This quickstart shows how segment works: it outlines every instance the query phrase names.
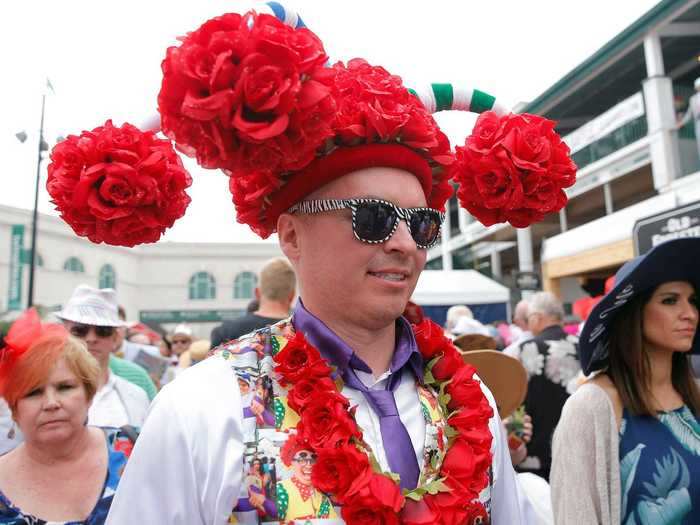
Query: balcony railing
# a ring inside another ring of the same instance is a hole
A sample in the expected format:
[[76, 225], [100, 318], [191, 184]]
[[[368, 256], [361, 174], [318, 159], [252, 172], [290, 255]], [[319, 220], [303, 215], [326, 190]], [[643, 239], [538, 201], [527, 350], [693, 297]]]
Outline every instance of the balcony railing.
[[592, 163], [607, 156], [616, 151], [646, 136], [648, 131], [646, 118], [646, 114], [639, 117], [625, 124], [573, 154], [572, 158], [577, 165], [579, 170]]

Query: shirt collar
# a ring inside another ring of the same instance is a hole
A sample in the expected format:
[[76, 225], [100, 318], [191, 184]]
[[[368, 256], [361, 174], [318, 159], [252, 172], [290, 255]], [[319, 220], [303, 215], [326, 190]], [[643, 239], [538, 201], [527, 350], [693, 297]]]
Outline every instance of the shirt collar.
[[[312, 345], [317, 348], [324, 358], [337, 367], [341, 374], [349, 368], [365, 372], [372, 373], [370, 367], [338, 336], [324, 323], [305, 308], [300, 297], [294, 309], [291, 321], [296, 331], [301, 332]], [[403, 369], [407, 364], [421, 381], [423, 380], [423, 360], [418, 348], [410, 323], [403, 317], [399, 317], [396, 322], [396, 342], [390, 366], [391, 373], [393, 374]]]

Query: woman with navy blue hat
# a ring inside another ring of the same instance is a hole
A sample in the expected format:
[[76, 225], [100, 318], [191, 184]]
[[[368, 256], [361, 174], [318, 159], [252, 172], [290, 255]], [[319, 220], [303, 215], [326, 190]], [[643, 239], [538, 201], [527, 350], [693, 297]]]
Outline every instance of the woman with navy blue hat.
[[580, 341], [580, 360], [584, 373], [593, 375], [567, 402], [554, 435], [551, 480], [553, 506], [556, 524], [687, 524], [700, 522], [700, 419], [700, 391], [691, 371], [689, 353], [700, 353], [700, 339], [697, 335], [700, 282], [700, 238], [669, 240], [625, 264], [616, 275], [614, 288], [596, 305], [582, 331]]

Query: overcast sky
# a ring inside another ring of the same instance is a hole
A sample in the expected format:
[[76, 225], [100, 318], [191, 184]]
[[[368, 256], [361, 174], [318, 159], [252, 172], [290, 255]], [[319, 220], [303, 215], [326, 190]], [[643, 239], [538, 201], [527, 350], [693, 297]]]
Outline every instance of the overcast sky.
[[[156, 99], [160, 82], [160, 63], [168, 46], [174, 44], [176, 37], [196, 28], [207, 19], [231, 10], [240, 12], [255, 4], [232, 1], [125, 0], [118, 2], [98, 0], [25, 0], [5, 5], [0, 20], [0, 48], [2, 71], [0, 86], [0, 150], [4, 166], [1, 173], [0, 204], [32, 208], [42, 88], [48, 76], [55, 91], [47, 97], [45, 135], [51, 147], [57, 136], [94, 128], [110, 117], [119, 125], [125, 121], [140, 125], [156, 114]], [[407, 87], [437, 82], [446, 82], [490, 92], [509, 108], [522, 101], [531, 101], [656, 4], [655, 0], [614, 1], [606, 0], [546, 0], [477, 2], [473, 0], [442, 1], [358, 0], [351, 2], [298, 0], [284, 5], [297, 10], [309, 28], [319, 35], [333, 61], [362, 57], [403, 77]], [[244, 226], [236, 224], [225, 175], [200, 169], [187, 158], [186, 164], [195, 181], [189, 192], [193, 200], [185, 217], [165, 236], [166, 240], [232, 242], [258, 239]], [[475, 119], [467, 114], [443, 113], [436, 117], [454, 144], [463, 142]], [[45, 188], [46, 166], [43, 162], [40, 211], [52, 212]], [[23, 129], [30, 137], [22, 144], [13, 135]]]

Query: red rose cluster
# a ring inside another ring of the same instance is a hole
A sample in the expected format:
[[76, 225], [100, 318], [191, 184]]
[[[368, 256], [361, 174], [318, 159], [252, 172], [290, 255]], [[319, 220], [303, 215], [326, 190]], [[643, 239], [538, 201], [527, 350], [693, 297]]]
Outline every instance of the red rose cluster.
[[297, 333], [274, 358], [281, 384], [288, 387], [288, 404], [301, 416], [296, 435], [292, 437], [300, 447], [313, 451], [318, 455], [312, 471], [313, 486], [330, 495], [335, 503], [342, 505], [341, 515], [349, 525], [390, 524], [428, 524], [479, 523], [487, 514], [478, 497], [480, 491], [487, 486], [491, 439], [488, 423], [492, 410], [473, 375], [474, 368], [464, 363], [454, 345], [444, 336], [440, 327], [427, 318], [414, 328], [421, 355], [429, 363], [425, 381], [438, 389], [443, 385], [451, 400], [443, 410], [451, 412], [448, 424], [456, 436], [451, 440], [439, 474], [444, 481], [444, 490], [409, 498], [403, 495], [399, 486], [392, 478], [372, 468], [368, 455], [371, 451], [364, 442], [347, 399], [341, 395], [330, 375], [331, 371], [317, 350], [307, 342], [301, 333]]
[[[409, 92], [403, 85], [400, 77], [391, 74], [382, 67], [371, 65], [361, 58], [348, 61], [347, 66], [339, 62], [333, 66], [335, 74], [334, 82], [337, 92], [337, 112], [334, 126], [336, 143], [345, 146], [374, 143], [400, 143], [422, 154], [436, 167], [444, 167], [452, 163], [454, 159], [448, 139], [417, 97]], [[428, 205], [442, 209], [453, 191], [446, 177], [438, 170], [433, 177], [433, 188]]]
[[335, 111], [334, 99], [331, 95], [331, 71], [323, 67], [327, 59], [322, 43], [310, 30], [291, 28], [273, 16], [250, 11], [244, 15], [232, 13], [211, 19], [182, 39], [180, 46], [169, 48], [162, 65], [163, 79], [158, 99], [163, 132], [175, 141], [183, 152], [196, 158], [200, 165], [206, 168], [220, 168], [244, 177], [295, 170], [307, 164], [315, 157], [316, 151], [332, 133], [330, 125]]
[[109, 119], [103, 126], [84, 132], [79, 136], [71, 135], [53, 148], [48, 172], [47, 189], [62, 218], [70, 225], [77, 235], [88, 237], [92, 242], [126, 246], [155, 242], [179, 218], [183, 216], [191, 199], [184, 190], [191, 185], [192, 180], [169, 141], [157, 138], [153, 132], [143, 132], [128, 123], [116, 128]]
[[545, 214], [558, 211], [566, 205], [567, 197], [562, 188], [571, 187], [575, 183], [576, 166], [569, 156], [569, 149], [554, 130], [555, 122], [536, 115], [526, 114], [511, 114], [500, 117], [490, 110], [480, 115], [473, 130], [464, 147], [456, 147], [456, 160], [450, 170], [451, 177], [460, 185], [457, 194], [460, 204], [486, 226], [506, 221], [516, 227], [525, 227], [544, 218]]

